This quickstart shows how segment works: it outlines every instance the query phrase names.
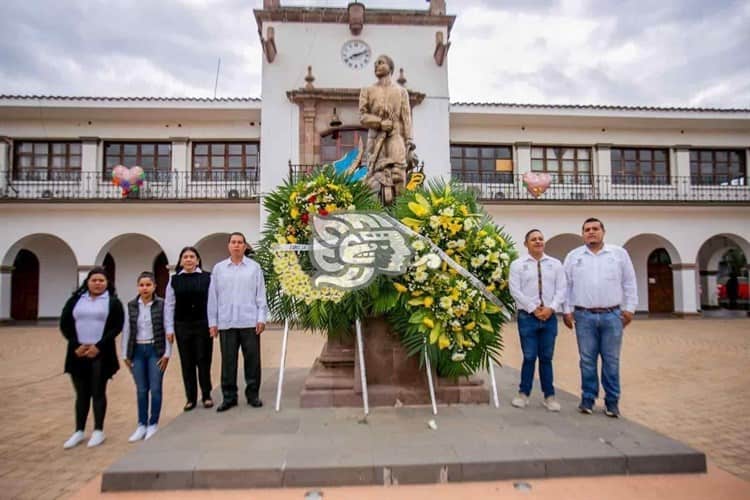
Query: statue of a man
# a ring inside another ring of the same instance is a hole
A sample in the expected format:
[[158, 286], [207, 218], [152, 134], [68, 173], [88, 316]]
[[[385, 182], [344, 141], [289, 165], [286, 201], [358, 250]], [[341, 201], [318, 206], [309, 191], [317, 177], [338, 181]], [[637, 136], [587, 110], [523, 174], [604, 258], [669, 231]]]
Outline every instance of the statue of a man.
[[392, 82], [391, 77], [394, 71], [394, 61], [387, 55], [381, 55], [374, 62], [375, 75], [379, 79], [375, 84], [361, 89], [359, 100], [359, 108], [361, 124], [369, 129], [364, 159], [368, 167], [366, 181], [371, 188], [378, 193], [383, 204], [391, 204], [396, 196], [403, 190], [407, 175], [412, 162], [416, 157], [413, 153], [415, 146], [412, 140], [412, 119], [408, 92], [401, 86]]

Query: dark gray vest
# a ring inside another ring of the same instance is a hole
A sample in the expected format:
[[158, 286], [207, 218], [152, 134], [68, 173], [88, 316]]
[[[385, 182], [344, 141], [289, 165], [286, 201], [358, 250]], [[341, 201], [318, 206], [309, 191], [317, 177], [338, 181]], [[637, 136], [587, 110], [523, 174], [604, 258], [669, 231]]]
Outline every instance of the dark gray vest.
[[[157, 354], [161, 359], [165, 352], [165, 341], [166, 341], [163, 321], [164, 317], [164, 300], [154, 294], [152, 306], [151, 307], [151, 316], [154, 339], [154, 344]], [[127, 353], [127, 358], [132, 361], [136, 344], [137, 328], [137, 322], [139, 310], [139, 297], [128, 303], [128, 316], [130, 331], [130, 336], [128, 340]]]

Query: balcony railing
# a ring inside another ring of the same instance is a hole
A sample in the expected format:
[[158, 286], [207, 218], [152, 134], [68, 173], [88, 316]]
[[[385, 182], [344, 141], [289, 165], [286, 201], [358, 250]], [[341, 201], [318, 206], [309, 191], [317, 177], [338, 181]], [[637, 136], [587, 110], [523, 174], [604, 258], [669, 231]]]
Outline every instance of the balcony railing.
[[[649, 203], [672, 202], [707, 203], [750, 203], [750, 190], [744, 177], [733, 178], [725, 177], [700, 178], [659, 176], [643, 177], [628, 175], [605, 176], [585, 174], [563, 175], [553, 175], [553, 181], [545, 192], [537, 198], [529, 192], [523, 182], [522, 175], [501, 172], [464, 171], [460, 173], [453, 172], [453, 178], [475, 192], [479, 200], [485, 202], [498, 202], [532, 200], [580, 202], [625, 202], [632, 203], [645, 202]], [[290, 179], [294, 180], [319, 168], [314, 165], [289, 164]]]
[[123, 197], [121, 188], [113, 184], [110, 178], [99, 172], [62, 171], [49, 173], [45, 171], [33, 171], [14, 176], [7, 172], [0, 172], [0, 202], [30, 200], [61, 201], [106, 201], [110, 200], [181, 201], [221, 200], [228, 201], [256, 201], [259, 197], [259, 179], [256, 173], [248, 174], [241, 172], [147, 172], [145, 182], [137, 192], [132, 192]]

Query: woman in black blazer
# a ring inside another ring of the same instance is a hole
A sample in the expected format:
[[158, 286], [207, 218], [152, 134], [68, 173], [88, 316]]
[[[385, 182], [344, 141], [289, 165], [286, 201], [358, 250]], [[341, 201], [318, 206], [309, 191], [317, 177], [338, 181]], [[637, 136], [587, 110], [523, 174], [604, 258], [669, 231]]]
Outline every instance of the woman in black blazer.
[[91, 269], [80, 288], [76, 290], [66, 303], [61, 314], [60, 330], [68, 342], [65, 363], [65, 372], [70, 374], [76, 394], [76, 431], [64, 444], [65, 449], [73, 448], [83, 441], [85, 424], [92, 401], [94, 414], [94, 431], [88, 443], [89, 447], [99, 446], [105, 439], [103, 426], [106, 409], [106, 383], [119, 369], [115, 343], [115, 338], [122, 330], [124, 319], [124, 312], [122, 304], [117, 297], [113, 284], [107, 280], [105, 268], [97, 266]]

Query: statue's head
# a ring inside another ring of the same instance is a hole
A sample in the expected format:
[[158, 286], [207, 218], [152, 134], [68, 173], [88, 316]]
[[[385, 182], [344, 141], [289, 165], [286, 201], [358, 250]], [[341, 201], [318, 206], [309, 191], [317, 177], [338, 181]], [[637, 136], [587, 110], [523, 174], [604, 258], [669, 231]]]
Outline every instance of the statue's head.
[[374, 64], [376, 76], [384, 76], [387, 74], [393, 75], [395, 69], [395, 65], [393, 61], [389, 56], [385, 55], [381, 55], [377, 57]]

